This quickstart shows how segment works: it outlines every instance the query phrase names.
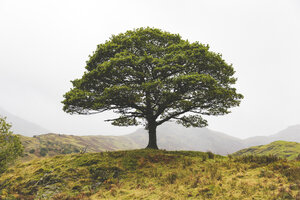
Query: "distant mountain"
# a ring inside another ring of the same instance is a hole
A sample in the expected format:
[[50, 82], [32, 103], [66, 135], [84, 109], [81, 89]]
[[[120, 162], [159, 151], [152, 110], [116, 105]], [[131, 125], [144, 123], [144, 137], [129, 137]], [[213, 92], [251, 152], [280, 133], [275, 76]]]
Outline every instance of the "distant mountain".
[[[242, 140], [219, 132], [213, 131], [207, 128], [186, 128], [180, 125], [173, 123], [166, 123], [158, 127], [157, 132], [157, 137], [158, 147], [162, 149], [173, 150], [180, 150], [203, 151], [210, 151], [214, 153], [224, 155], [232, 153], [245, 147], [244, 146]], [[146, 147], [148, 142], [148, 132], [144, 129], [139, 129], [130, 135], [123, 136], [129, 138], [142, 147]]]
[[286, 158], [289, 160], [293, 160], [299, 157], [300, 155], [300, 143], [294, 142], [280, 141], [276, 141], [266, 145], [255, 146], [238, 151], [232, 155], [240, 156], [249, 155], [274, 155], [280, 157]]
[[39, 134], [48, 133], [49, 133], [49, 131], [42, 127], [34, 123], [28, 121], [12, 114], [8, 112], [1, 108], [0, 109], [0, 116], [5, 117], [7, 118], [7, 122], [8, 122], [12, 124], [12, 128], [11, 129], [14, 133], [19, 134], [26, 136], [31, 136]]
[[293, 125], [295, 126], [291, 126], [273, 135], [267, 136], [259, 136], [248, 138], [244, 140], [243, 141], [244, 146], [247, 147], [253, 146], [262, 145], [268, 144], [275, 141], [281, 140], [285, 141], [298, 142], [300, 143], [300, 125]]
[[276, 141], [277, 140], [291, 141], [298, 142], [300, 143], [300, 124], [298, 125], [291, 126], [283, 130], [276, 134], [271, 136], [272, 140]]
[[[86, 152], [97, 152], [144, 148], [147, 146], [148, 138], [148, 134], [146, 130], [142, 129], [138, 129], [134, 133], [122, 136], [77, 136], [51, 133], [49, 134], [38, 135], [33, 137], [20, 136], [22, 142], [25, 148], [25, 155], [23, 160], [30, 160], [37, 157], [52, 156], [60, 154], [78, 153], [86, 148]], [[231, 153], [241, 149], [241, 140], [218, 132], [212, 131], [206, 128], [191, 128], [187, 129], [179, 125], [170, 123], [166, 123], [158, 128], [157, 132], [158, 136], [158, 145], [160, 149], [175, 150], [209, 151], [223, 155]]]
[[[165, 123], [157, 128], [157, 134], [158, 146], [160, 149], [173, 150], [209, 151], [217, 154], [224, 155], [231, 154], [239, 150], [253, 146], [264, 145], [279, 140], [295, 142], [300, 142], [300, 125], [291, 126], [283, 130], [276, 134], [269, 136], [259, 136], [248, 138], [243, 140], [223, 133], [214, 131], [207, 128], [186, 128], [180, 125], [173, 123]], [[89, 151], [94, 152], [116, 150], [121, 150], [139, 148], [143, 148], [147, 146], [148, 140], [148, 134], [146, 130], [142, 128], [137, 130], [131, 134], [120, 136], [68, 136], [61, 134], [52, 134], [40, 135], [51, 132], [38, 125], [16, 116], [0, 108], [0, 115], [7, 117], [7, 121], [12, 123], [12, 132], [26, 136], [42, 135], [32, 139], [25, 139], [30, 144], [35, 144], [34, 150], [36, 148], [39, 153], [39, 148], [43, 147], [47, 140], [51, 142], [58, 143], [75, 145], [73, 150], [81, 148], [88, 145]], [[56, 154], [64, 149], [58, 145], [54, 154], [50, 151], [49, 155]]]
[[[224, 155], [230, 154], [239, 150], [253, 146], [269, 144], [269, 143], [280, 140], [294, 142], [300, 142], [300, 125], [291, 126], [283, 130], [276, 134], [269, 136], [258, 136], [245, 139], [244, 140], [230, 136], [226, 134], [214, 131], [207, 128], [186, 128], [180, 125], [173, 123], [166, 123], [158, 127], [157, 132], [157, 136], [158, 144], [159, 148], [170, 150], [181, 150], [204, 151], [210, 151], [217, 154]], [[146, 130], [142, 129], [138, 129], [137, 131], [131, 134], [126, 136], [134, 141], [141, 146], [146, 146], [148, 141], [148, 134]]]
[[243, 146], [246, 148], [247, 147], [261, 145], [267, 144], [271, 142], [272, 142], [272, 141], [269, 136], [255, 136], [253, 137], [247, 138], [243, 140], [242, 139]]

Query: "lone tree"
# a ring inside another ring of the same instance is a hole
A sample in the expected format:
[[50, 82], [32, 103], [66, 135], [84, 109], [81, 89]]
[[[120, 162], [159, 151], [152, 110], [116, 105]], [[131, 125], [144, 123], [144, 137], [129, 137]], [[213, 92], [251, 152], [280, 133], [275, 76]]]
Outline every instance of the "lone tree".
[[87, 62], [86, 71], [81, 79], [76, 79], [72, 82], [73, 88], [64, 95], [63, 110], [67, 113], [89, 115], [111, 110], [119, 114], [119, 118], [106, 120], [117, 126], [129, 126], [143, 124], [149, 133], [149, 142], [147, 148], [157, 149], [156, 128], [165, 122], [174, 119], [185, 127], [202, 127], [207, 126], [207, 121], [201, 117], [205, 115], [223, 115], [229, 113], [229, 108], [239, 105], [243, 96], [237, 93], [235, 88], [231, 87], [236, 81], [233, 67], [225, 62], [219, 54], [209, 51], [209, 46], [196, 42], [192, 43], [182, 39], [180, 35], [162, 31], [161, 29], [149, 28], [140, 28], [113, 36], [103, 44], [98, 45], [96, 50]]
[[7, 169], [8, 165], [18, 158], [18, 156], [21, 156], [23, 152], [23, 146], [18, 136], [17, 135], [13, 135], [11, 131], [10, 130], [11, 126], [10, 124], [6, 122], [5, 118], [4, 118], [0, 116], [0, 174], [4, 172]]

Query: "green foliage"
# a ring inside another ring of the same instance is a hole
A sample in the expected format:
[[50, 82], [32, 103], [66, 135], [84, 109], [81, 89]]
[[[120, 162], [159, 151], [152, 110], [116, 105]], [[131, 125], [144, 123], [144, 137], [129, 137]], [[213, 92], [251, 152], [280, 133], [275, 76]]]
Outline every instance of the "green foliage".
[[35, 153], [35, 149], [32, 149], [28, 152], [32, 154]]
[[11, 125], [7, 123], [5, 118], [0, 117], [0, 173], [2, 173], [7, 169], [8, 165], [18, 158], [18, 156], [22, 155], [23, 151], [23, 147], [18, 136], [12, 134], [12, 131], [10, 131]]
[[213, 159], [214, 158], [214, 154], [212, 152], [208, 151], [207, 154], [209, 159]]
[[64, 95], [63, 110], [72, 114], [92, 114], [112, 110], [120, 116], [115, 119], [109, 119], [113, 125], [128, 126], [143, 124], [149, 131], [151, 138], [151, 148], [156, 146], [155, 130], [157, 126], [172, 119], [187, 127], [203, 127], [207, 125], [207, 121], [201, 116], [206, 115], [223, 115], [229, 113], [229, 108], [238, 106], [243, 96], [236, 91], [232, 86], [236, 81], [233, 67], [225, 62], [220, 54], [209, 51], [209, 46], [197, 42], [191, 43], [181, 38], [178, 34], [174, 34], [153, 28], [140, 28], [113, 36], [103, 44], [98, 45], [96, 50], [87, 62], [86, 71], [81, 79], [72, 80], [73, 88]]
[[43, 147], [41, 148], [40, 149], [40, 155], [44, 157], [45, 156], [47, 155], [48, 151], [48, 149]]

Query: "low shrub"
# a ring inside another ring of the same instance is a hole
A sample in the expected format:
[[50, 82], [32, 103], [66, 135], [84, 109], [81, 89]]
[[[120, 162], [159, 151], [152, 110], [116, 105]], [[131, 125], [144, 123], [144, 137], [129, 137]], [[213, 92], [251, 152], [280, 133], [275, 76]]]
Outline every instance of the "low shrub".
[[264, 164], [268, 164], [284, 160], [283, 158], [278, 157], [274, 155], [264, 155], [260, 156], [254, 155], [247, 155], [245, 156], [239, 156], [234, 158], [234, 160], [235, 162], [250, 163]]

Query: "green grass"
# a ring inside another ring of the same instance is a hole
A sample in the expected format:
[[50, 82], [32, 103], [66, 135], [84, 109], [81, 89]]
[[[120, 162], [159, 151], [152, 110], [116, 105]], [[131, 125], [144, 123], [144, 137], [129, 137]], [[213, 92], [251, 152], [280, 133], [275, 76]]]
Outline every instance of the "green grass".
[[300, 143], [294, 142], [279, 141], [275, 141], [267, 145], [263, 145], [257, 146], [252, 147], [241, 150], [231, 155], [237, 156], [252, 155], [272, 155], [290, 160], [294, 160], [298, 158], [299, 155], [300, 157]]
[[227, 158], [209, 153], [185, 151], [138, 150], [130, 151], [123, 151], [77, 154], [60, 155], [48, 158], [36, 159], [29, 162], [16, 164], [0, 177], [0, 199], [29, 199], [70, 199], [74, 200], [85, 199], [157, 199], [226, 199], [230, 200], [239, 199], [300, 199], [300, 162], [281, 159], [255, 157], [250, 158], [244, 157], [239, 158], [231, 157]]

